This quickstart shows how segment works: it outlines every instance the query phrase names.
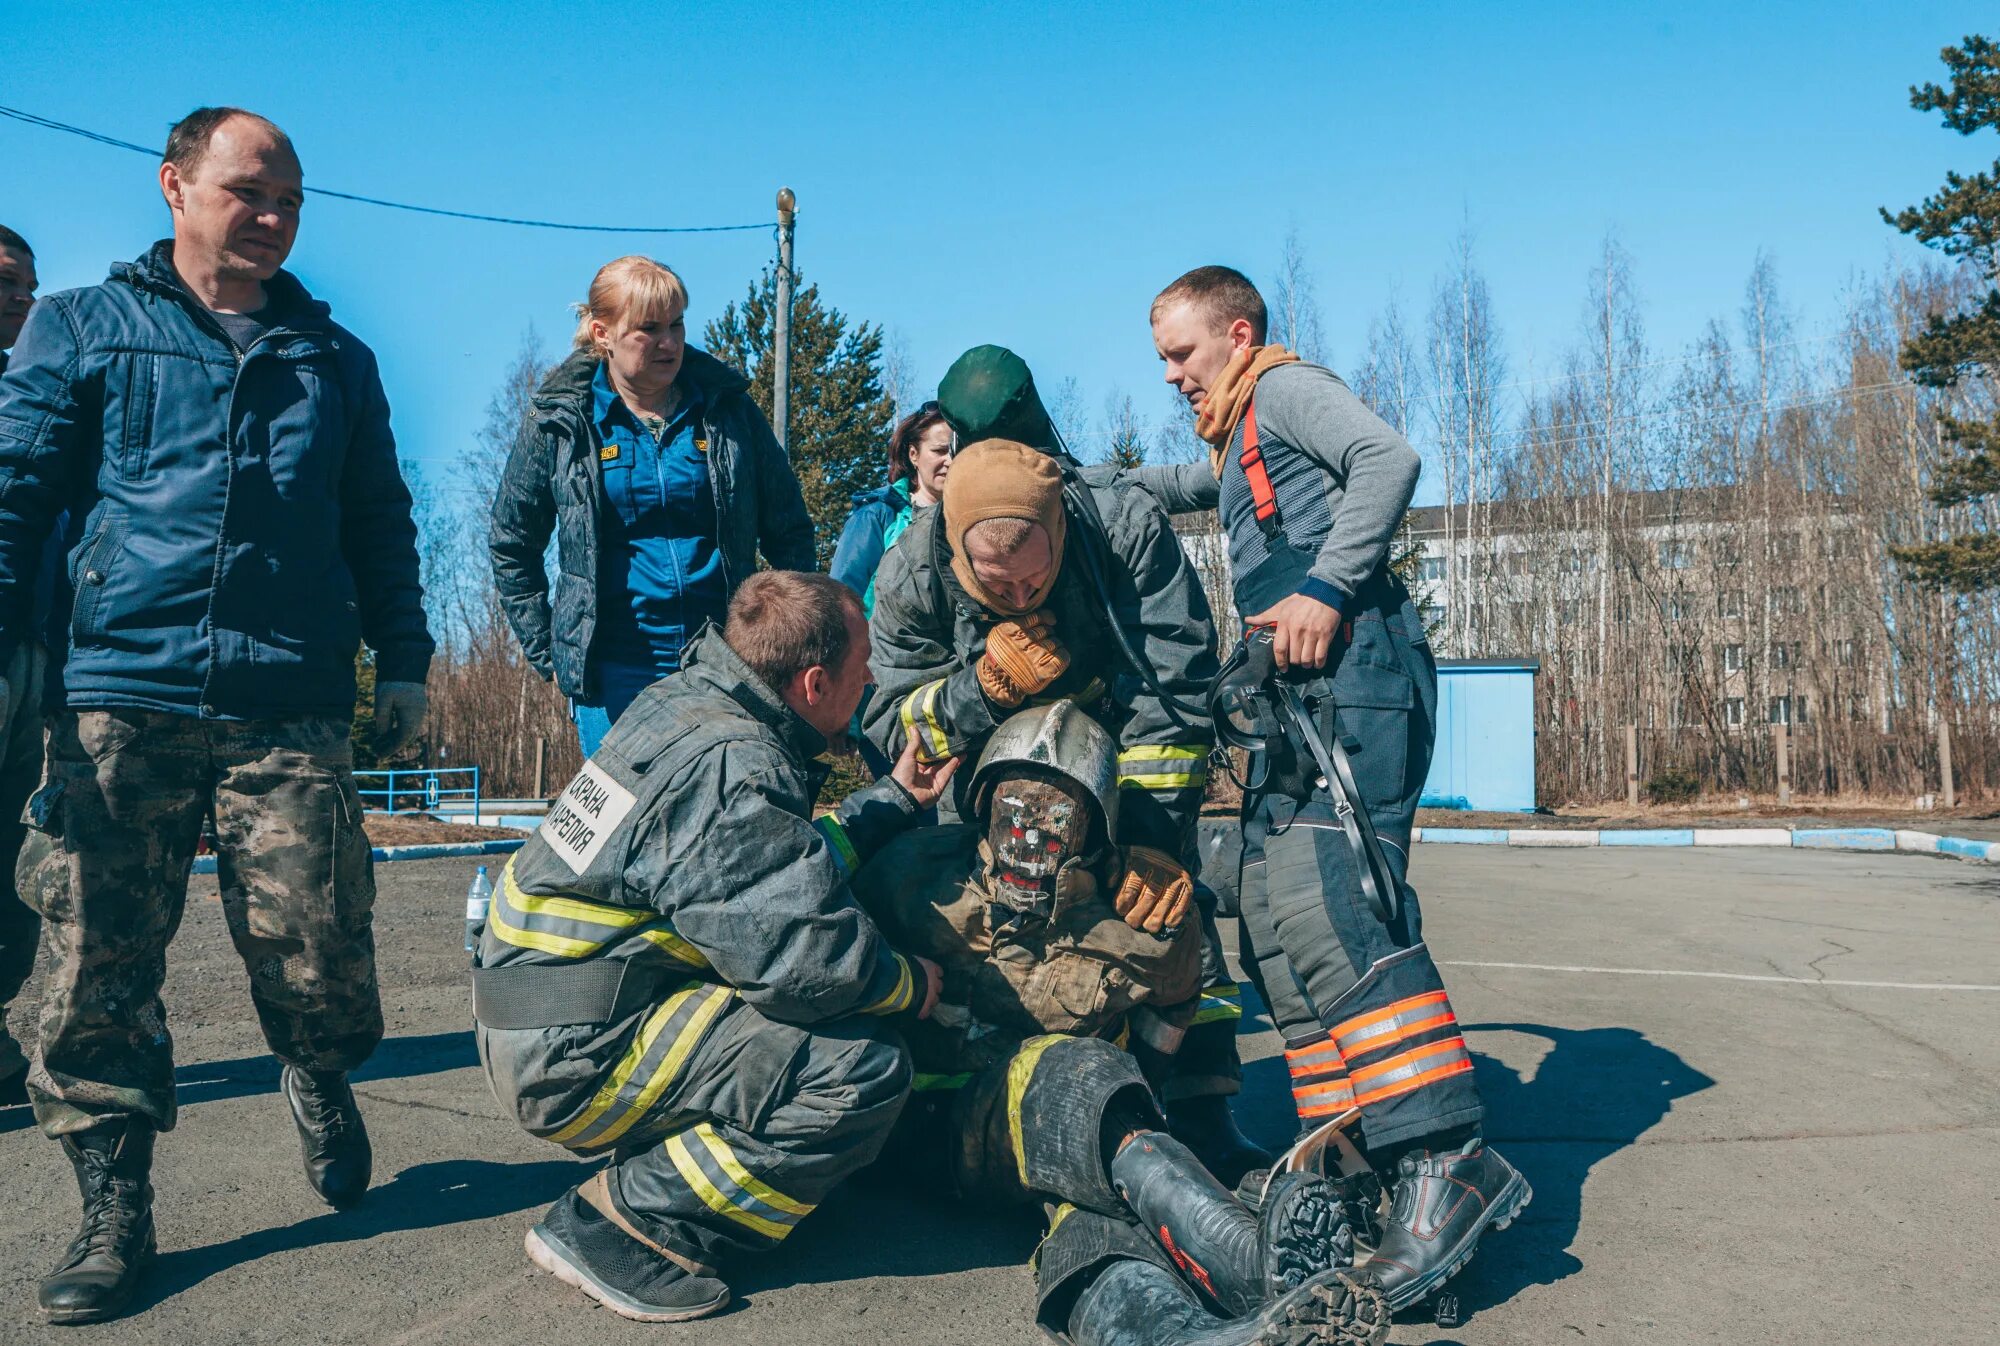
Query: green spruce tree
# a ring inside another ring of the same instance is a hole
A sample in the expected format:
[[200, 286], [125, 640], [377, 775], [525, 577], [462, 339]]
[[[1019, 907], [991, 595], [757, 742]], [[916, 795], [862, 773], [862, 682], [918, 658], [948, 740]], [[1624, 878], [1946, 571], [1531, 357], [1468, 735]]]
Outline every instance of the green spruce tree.
[[[1968, 376], [2000, 372], [2000, 221], [2000, 161], [1991, 168], [1968, 177], [1948, 172], [1944, 188], [1918, 205], [1883, 217], [1900, 231], [1975, 266], [1989, 287], [1979, 302], [1958, 313], [1933, 315], [1926, 329], [1903, 346], [1899, 361], [1917, 383], [1936, 388], [1952, 387]], [[1965, 135], [2000, 128], [2000, 44], [1975, 34], [1940, 54], [1951, 75], [1949, 87], [1928, 83], [1911, 89], [1911, 105], [1918, 110], [1942, 112], [1944, 125]], [[2000, 419], [1970, 420], [1943, 414], [1938, 420], [1951, 451], [1935, 471], [1928, 493], [1938, 507], [1953, 510], [2000, 494]], [[1940, 542], [1895, 548], [1892, 553], [1911, 578], [1930, 587], [1968, 593], [2000, 587], [2000, 533], [1971, 526]]]
[[[879, 325], [852, 322], [839, 311], [823, 304], [816, 285], [804, 285], [796, 274], [791, 317], [790, 424], [789, 453], [815, 526], [818, 566], [825, 570], [852, 507], [852, 496], [886, 480], [885, 448], [896, 410], [882, 378], [883, 334]], [[750, 375], [754, 400], [768, 417], [772, 411], [774, 319], [777, 304], [775, 267], [767, 267], [740, 303], [733, 302], [705, 328], [704, 348], [712, 355]]]

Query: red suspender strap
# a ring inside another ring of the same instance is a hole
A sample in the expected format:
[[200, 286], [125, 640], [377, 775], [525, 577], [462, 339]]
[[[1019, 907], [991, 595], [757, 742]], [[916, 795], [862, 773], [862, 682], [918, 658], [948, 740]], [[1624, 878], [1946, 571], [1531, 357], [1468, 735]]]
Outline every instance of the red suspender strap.
[[1260, 525], [1268, 526], [1276, 519], [1277, 503], [1267, 470], [1261, 455], [1254, 402], [1254, 397], [1244, 416], [1244, 434], [1239, 459], [1251, 493], [1256, 517]]

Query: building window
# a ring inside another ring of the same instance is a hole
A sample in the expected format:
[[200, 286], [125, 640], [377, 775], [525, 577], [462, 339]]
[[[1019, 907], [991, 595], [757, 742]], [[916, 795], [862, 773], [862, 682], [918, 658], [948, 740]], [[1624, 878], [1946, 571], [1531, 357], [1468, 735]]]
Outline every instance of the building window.
[[1665, 540], [1658, 544], [1659, 563], [1662, 569], [1679, 570], [1687, 568], [1690, 561], [1690, 547], [1685, 541], [1673, 540]]
[[1744, 591], [1740, 589], [1724, 590], [1718, 595], [1718, 612], [1722, 618], [1741, 618], [1743, 614], [1744, 600]]
[[1571, 626], [1579, 624], [1582, 617], [1582, 604], [1580, 598], [1564, 598], [1558, 600], [1557, 609], [1558, 620], [1562, 625]]
[[1427, 555], [1422, 558], [1420, 572], [1421, 578], [1426, 581], [1434, 581], [1443, 580], [1446, 576], [1446, 558], [1438, 555]]
[[1860, 722], [1866, 718], [1868, 710], [1868, 701], [1865, 694], [1850, 694], [1849, 703], [1849, 720], [1855, 722]]
[[1807, 705], [1805, 697], [1779, 696], [1770, 698], [1770, 709], [1769, 722], [1773, 724], [1802, 725], [1808, 722]]
[[1804, 612], [1804, 598], [1802, 590], [1794, 586], [1777, 586], [1771, 590], [1771, 601], [1773, 611], [1780, 614], [1798, 614]]
[[1725, 720], [1728, 727], [1733, 728], [1741, 728], [1743, 724], [1745, 703], [1743, 698], [1739, 697], [1726, 698], [1725, 705]]
[[1741, 543], [1736, 537], [1723, 537], [1716, 542], [1715, 547], [1716, 558], [1719, 564], [1732, 567], [1741, 563]]
[[1772, 559], [1779, 561], [1793, 561], [1798, 559], [1801, 551], [1799, 537], [1795, 534], [1786, 533], [1774, 535], [1770, 541], [1770, 554]]
[[1847, 668], [1855, 667], [1857, 662], [1857, 649], [1855, 640], [1848, 639], [1835, 642], [1835, 649], [1836, 660], [1839, 666]]
[[1799, 666], [1801, 645], [1797, 642], [1777, 642], [1771, 646], [1772, 666], [1776, 669], [1791, 669]]
[[[1744, 646], [1739, 643], [1721, 646], [1721, 660], [1723, 671], [1727, 673], [1742, 672], [1744, 665]], [[1740, 700], [1736, 703], [1740, 706]]]

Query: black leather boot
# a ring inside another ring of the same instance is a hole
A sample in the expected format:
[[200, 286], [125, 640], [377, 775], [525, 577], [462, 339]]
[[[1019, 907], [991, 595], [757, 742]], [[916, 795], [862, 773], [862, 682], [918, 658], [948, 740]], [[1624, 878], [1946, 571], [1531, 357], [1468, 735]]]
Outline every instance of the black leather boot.
[[1419, 1149], [1402, 1155], [1391, 1178], [1390, 1213], [1383, 1222], [1380, 1243], [1359, 1274], [1383, 1293], [1393, 1313], [1429, 1297], [1468, 1262], [1485, 1231], [1504, 1228], [1528, 1205], [1533, 1193], [1525, 1177], [1476, 1136], [1460, 1148], [1435, 1152]]
[[1282, 1173], [1269, 1184], [1260, 1210], [1252, 1212], [1225, 1190], [1182, 1142], [1154, 1131], [1142, 1131], [1125, 1144], [1112, 1161], [1111, 1178], [1119, 1193], [1182, 1271], [1227, 1315], [1237, 1317], [1252, 1313], [1322, 1271], [1350, 1266], [1354, 1243], [1333, 1187], [1314, 1175]]
[[1225, 1187], [1235, 1187], [1249, 1170], [1272, 1165], [1273, 1156], [1250, 1140], [1239, 1128], [1226, 1096], [1208, 1095], [1167, 1104], [1169, 1134], [1182, 1141]]
[[1348, 1273], [1327, 1270], [1248, 1316], [1226, 1321], [1207, 1312], [1187, 1285], [1160, 1267], [1138, 1260], [1119, 1260], [1107, 1268], [1079, 1295], [1068, 1317], [1068, 1335], [1075, 1346], [1377, 1346], [1386, 1339], [1391, 1318], [1378, 1292], [1356, 1284]]
[[4, 1026], [4, 1005], [0, 1005], [0, 1107], [24, 1105], [29, 1102], [25, 1084], [29, 1063], [26, 1055]]
[[56, 1324], [86, 1324], [116, 1317], [123, 1312], [155, 1251], [150, 1175], [155, 1131], [147, 1122], [128, 1118], [111, 1127], [60, 1137], [60, 1141], [73, 1166], [83, 1203], [82, 1225], [57, 1267], [39, 1283], [38, 1303], [47, 1320]]
[[525, 1242], [529, 1258], [538, 1266], [623, 1317], [640, 1322], [680, 1322], [712, 1315], [728, 1305], [731, 1292], [721, 1280], [689, 1272], [626, 1233], [573, 1190], [555, 1203], [540, 1222], [529, 1230]]
[[315, 1192], [334, 1209], [348, 1209], [360, 1200], [368, 1187], [372, 1170], [372, 1150], [359, 1109], [344, 1072], [319, 1072], [288, 1065], [283, 1070], [282, 1087], [300, 1136], [306, 1175]]

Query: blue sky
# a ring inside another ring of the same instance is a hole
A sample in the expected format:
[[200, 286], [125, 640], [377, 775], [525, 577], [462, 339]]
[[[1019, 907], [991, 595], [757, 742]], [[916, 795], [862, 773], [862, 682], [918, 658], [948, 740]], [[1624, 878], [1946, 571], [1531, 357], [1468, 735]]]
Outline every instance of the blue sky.
[[[1394, 293], [1420, 315], [1460, 227], [1470, 221], [1517, 376], [1548, 367], [1576, 329], [1591, 261], [1607, 228], [1630, 250], [1654, 348], [1671, 353], [1714, 315], [1734, 315], [1756, 250], [1773, 254], [1786, 297], [1808, 325], [1831, 320], [1854, 272], [1922, 252], [1875, 217], [1992, 158], [1991, 137], [1967, 141], [1907, 107], [1907, 85], [1939, 76], [1938, 48], [1993, 20], [1991, 6], [1941, 3], [1101, 5], [727, 4], [105, 4], [68, 0], [13, 15], [3, 103], [149, 145], [191, 106], [228, 101], [261, 110], [291, 131], [311, 184], [466, 210], [596, 223], [711, 224], [769, 220], [779, 184], [799, 193], [798, 266], [836, 306], [899, 334], [927, 387], [966, 346], [993, 340], [1021, 350], [1047, 386], [1074, 375], [1093, 414], [1118, 390], [1154, 419], [1166, 409], [1144, 317], [1152, 293], [1187, 266], [1221, 260], [1267, 280], [1294, 227], [1313, 267], [1335, 368], [1358, 358], [1370, 319]], [[380, 355], [405, 455], [441, 472], [469, 443], [498, 374], [531, 321], [554, 348], [596, 265], [627, 250], [656, 254], [689, 280], [695, 329], [747, 286], [772, 249], [766, 233], [646, 238], [532, 231], [415, 216], [322, 198], [310, 202], [292, 266]], [[30, 237], [46, 291], [92, 282], [168, 229], [150, 164], [139, 156], [0, 120], [0, 220]]]

